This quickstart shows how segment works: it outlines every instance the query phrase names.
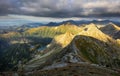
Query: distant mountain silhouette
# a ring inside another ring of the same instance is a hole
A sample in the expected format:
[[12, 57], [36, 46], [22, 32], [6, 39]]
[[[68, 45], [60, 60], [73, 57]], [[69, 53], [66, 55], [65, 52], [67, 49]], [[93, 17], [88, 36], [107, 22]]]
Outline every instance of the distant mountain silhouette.
[[100, 20], [102, 21], [96, 20], [91, 20], [93, 21], [85, 20], [77, 20], [79, 21], [71, 20], [67, 20], [69, 21], [57, 22], [59, 23], [55, 22], [51, 22], [45, 25], [48, 26], [57, 26], [68, 23], [68, 22], [72, 24], [77, 25], [88, 24], [92, 23], [96, 24], [100, 24], [105, 25], [110, 23], [110, 22], [115, 24], [119, 26], [120, 26], [120, 22], [116, 21], [108, 20]]
[[44, 25], [45, 24], [39, 23], [29, 23], [25, 24], [19, 27], [23, 28], [27, 28], [26, 27], [30, 28], [37, 27]]

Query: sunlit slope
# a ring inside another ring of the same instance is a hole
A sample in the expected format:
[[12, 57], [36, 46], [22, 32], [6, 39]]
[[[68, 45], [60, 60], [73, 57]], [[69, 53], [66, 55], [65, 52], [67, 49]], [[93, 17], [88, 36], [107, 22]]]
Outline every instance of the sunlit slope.
[[60, 26], [56, 26], [50, 27], [52, 26], [48, 27], [50, 26], [42, 26], [34, 28], [30, 28], [21, 32], [18, 30], [15, 31], [17, 32], [9, 32], [4, 34], [0, 34], [0, 36], [7, 38], [22, 37], [20, 36], [25, 37], [36, 37], [49, 38], [53, 38], [57, 35], [63, 34], [67, 32], [69, 32], [73, 34], [78, 34], [82, 29], [77, 26], [70, 23], [65, 23], [67, 24], [58, 25]]
[[90, 36], [100, 40], [106, 42], [109, 40], [112, 40], [112, 38], [105, 34], [101, 31], [99, 29], [95, 24], [91, 23], [91, 24], [84, 26], [83, 31], [78, 34], [81, 35]]
[[53, 27], [48, 27], [46, 26], [35, 28], [30, 29], [25, 32], [27, 34], [33, 36], [31, 35], [35, 36], [48, 37], [52, 38], [57, 35], [63, 34], [67, 32], [69, 32], [73, 34], [75, 34], [80, 33], [78, 32], [82, 30], [77, 26], [69, 23], [68, 24], [64, 24], [59, 26]]
[[11, 38], [19, 36], [21, 36], [21, 34], [17, 32], [7, 32], [9, 33], [1, 34], [0, 33], [0, 37], [7, 38]]

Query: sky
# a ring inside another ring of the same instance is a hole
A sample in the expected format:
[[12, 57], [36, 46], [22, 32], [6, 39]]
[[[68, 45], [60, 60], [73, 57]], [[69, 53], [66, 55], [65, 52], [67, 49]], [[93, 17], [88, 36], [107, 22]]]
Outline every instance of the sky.
[[120, 16], [120, 0], [0, 0], [0, 19], [6, 19], [13, 18], [11, 19], [22, 18], [26, 18], [28, 19], [33, 18], [37, 20], [39, 16], [39, 19], [44, 21], [47, 20], [52, 20], [61, 19], [65, 20], [73, 18], [72, 19], [88, 18], [92, 17], [96, 18], [111, 17], [109, 18], [115, 17], [119, 18]]

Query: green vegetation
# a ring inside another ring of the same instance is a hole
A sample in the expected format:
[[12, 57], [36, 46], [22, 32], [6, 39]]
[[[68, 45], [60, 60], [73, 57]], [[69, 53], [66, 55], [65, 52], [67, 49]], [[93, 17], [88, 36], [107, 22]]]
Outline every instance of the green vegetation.
[[[10, 68], [14, 67], [14, 65], [17, 65], [19, 61], [22, 61], [23, 64], [32, 58], [31, 57], [30, 54], [31, 56], [30, 52], [31, 53], [28, 45], [26, 44], [14, 44], [12, 45], [5, 50], [4, 53], [5, 54], [3, 58], [5, 60], [6, 66], [6, 67]], [[12, 70], [13, 69], [11, 69], [11, 70]]]
[[57, 35], [64, 34], [64, 33], [69, 32], [73, 34], [77, 34], [80, 33], [78, 32], [82, 30], [78, 29], [80, 28], [74, 25], [69, 25], [71, 24], [67, 25], [62, 25], [54, 27], [45, 27], [45, 26], [37, 28], [33, 28], [26, 31], [25, 34], [29, 35], [30, 36], [46, 37], [53, 38]]
[[[111, 45], [102, 41], [96, 39], [91, 37], [83, 36], [78, 36], [78, 39], [75, 40], [75, 44], [76, 46], [79, 50], [79, 52], [78, 52], [83, 59], [83, 60], [87, 61], [91, 63], [97, 64], [109, 67], [114, 67], [118, 68], [119, 65], [120, 67], [119, 63], [117, 63], [115, 62], [115, 58], [119, 59], [117, 60], [120, 61], [119, 58], [118, 53], [115, 51], [120, 51], [118, 50], [113, 47], [111, 47]], [[114, 58], [113, 56], [114, 53]]]

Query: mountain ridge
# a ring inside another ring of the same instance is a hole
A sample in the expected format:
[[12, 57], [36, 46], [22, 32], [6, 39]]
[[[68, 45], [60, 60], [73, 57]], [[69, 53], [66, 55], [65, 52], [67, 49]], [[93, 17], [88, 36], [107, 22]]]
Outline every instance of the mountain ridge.
[[[107, 35], [106, 35], [101, 31], [97, 27], [95, 24], [90, 24], [83, 27], [84, 28], [82, 32], [75, 35], [75, 36], [68, 32], [62, 35], [58, 35], [55, 39], [51, 44], [49, 48], [45, 50], [49, 50], [45, 54], [38, 59], [38, 61], [31, 61], [33, 62], [34, 65], [31, 65], [31, 63], [27, 64], [28, 65], [24, 68], [28, 69], [31, 67], [29, 66], [34, 66], [35, 64], [34, 63], [38, 63], [36, 65], [41, 67], [38, 68], [44, 68], [44, 66], [46, 66], [51, 65], [55, 63], [66, 63], [73, 62], [71, 63], [81, 62], [85, 62], [92, 63], [104, 66], [108, 66], [113, 67], [111, 66], [114, 62], [114, 58], [120, 58], [118, 57], [120, 46], [119, 48], [115, 45], [113, 46], [115, 40], [111, 38]], [[30, 68], [33, 69], [37, 67], [32, 67]], [[68, 38], [68, 41], [69, 42], [65, 43], [67, 40]], [[116, 64], [119, 65], [117, 63], [114, 65], [116, 68]], [[76, 51], [77, 49], [78, 51], [78, 52]], [[109, 60], [112, 59], [111, 61]], [[46, 61], [41, 61], [44, 60]], [[51, 60], [52, 58], [52, 62]], [[50, 49], [51, 48], [53, 49]], [[80, 50], [81, 49], [83, 50]], [[90, 51], [92, 52], [89, 52]]]

